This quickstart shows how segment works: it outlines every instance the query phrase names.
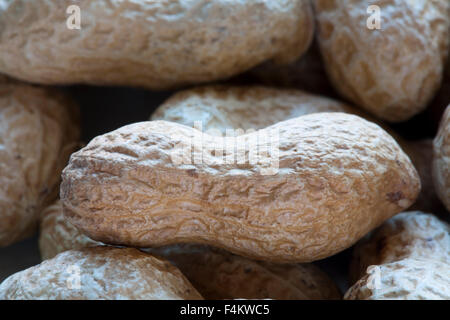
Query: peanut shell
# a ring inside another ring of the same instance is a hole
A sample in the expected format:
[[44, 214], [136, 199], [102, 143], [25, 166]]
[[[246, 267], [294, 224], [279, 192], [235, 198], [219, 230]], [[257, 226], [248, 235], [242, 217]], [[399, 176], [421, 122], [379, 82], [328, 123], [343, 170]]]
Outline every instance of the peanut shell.
[[[338, 113], [321, 113], [295, 118], [249, 134], [225, 138], [203, 134], [198, 130], [172, 122], [154, 121], [133, 124], [93, 139], [86, 147], [73, 155], [62, 176], [61, 194], [66, 218], [90, 238], [104, 243], [148, 247], [188, 242], [209, 244], [251, 258], [282, 262], [309, 262], [330, 256], [350, 246], [368, 232], [393, 215], [410, 206], [416, 199], [420, 190], [420, 182], [416, 170], [392, 137], [378, 126], [354, 115]], [[235, 145], [249, 145], [256, 150], [262, 150], [261, 141], [255, 142], [258, 136], [272, 136], [279, 133], [278, 170], [271, 166], [269, 173], [263, 171], [273, 159], [272, 154], [262, 153], [257, 163], [253, 164], [246, 158], [243, 164], [220, 164], [224, 157], [213, 152], [203, 152], [212, 146], [222, 143], [225, 155], [233, 155]], [[202, 163], [186, 164], [173, 157], [179, 146], [190, 146], [191, 141], [202, 141]]]
[[[314, 24], [310, 0], [276, 0], [266, 1], [252, 0], [248, 1], [234, 0], [127, 0], [121, 1], [99, 0], [13, 0], [0, 3], [0, 72], [23, 80], [45, 84], [68, 84], [81, 83], [99, 85], [115, 85], [138, 86], [154, 89], [163, 89], [227, 78], [249, 69], [265, 61], [273, 59], [276, 63], [288, 63], [293, 61], [307, 50], [313, 38]], [[80, 8], [80, 29], [66, 27], [77, 20], [75, 12], [65, 13], [73, 4]]]

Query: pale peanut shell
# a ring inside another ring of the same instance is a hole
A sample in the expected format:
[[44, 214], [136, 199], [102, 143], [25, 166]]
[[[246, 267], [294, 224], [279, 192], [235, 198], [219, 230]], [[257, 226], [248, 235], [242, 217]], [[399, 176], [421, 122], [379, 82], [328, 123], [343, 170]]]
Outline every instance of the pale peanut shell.
[[174, 263], [200, 292], [205, 299], [266, 299], [289, 300], [317, 300], [340, 299], [341, 295], [333, 281], [317, 267], [312, 264], [274, 264], [255, 261], [228, 253], [222, 250], [200, 245], [175, 245], [151, 250], [150, 252], [163, 257]]
[[[378, 126], [353, 115], [338, 113], [320, 113], [288, 120], [250, 134], [228, 138], [206, 135], [197, 130], [173, 122], [153, 121], [133, 124], [96, 138], [80, 151], [72, 155], [69, 165], [64, 171], [61, 192], [65, 213], [70, 222], [93, 239], [101, 242], [147, 247], [186, 242], [206, 243], [252, 258], [284, 262], [307, 262], [327, 257], [349, 247], [368, 232], [396, 213], [410, 206], [415, 200], [420, 190], [420, 182], [416, 171], [408, 158], [393, 139]], [[202, 163], [188, 165], [174, 161], [174, 146], [188, 146], [194, 140], [203, 140], [204, 150], [223, 141], [226, 154], [233, 154], [234, 145], [247, 144], [260, 151], [262, 147], [253, 140], [262, 135], [272, 136], [279, 133], [279, 170], [266, 174], [261, 173], [274, 158], [261, 154], [257, 164], [222, 164], [223, 157], [205, 151]]]
[[76, 149], [79, 137], [78, 111], [71, 100], [56, 90], [40, 88], [12, 81], [5, 80], [0, 86], [0, 246], [5, 246], [18, 241], [32, 234], [36, 229], [38, 217], [41, 210], [55, 199], [59, 191], [60, 173], [66, 164], [70, 154]]
[[450, 226], [433, 215], [417, 211], [413, 212], [406, 212], [399, 214], [387, 221], [371, 235], [358, 243], [355, 247], [351, 264], [350, 273], [351, 282], [353, 283], [366, 274], [367, 268], [372, 265], [379, 265], [393, 262], [408, 258], [438, 260], [448, 263], [450, 263]]
[[[292, 62], [308, 49], [313, 37], [314, 22], [310, 0], [298, 0], [245, 1], [237, 0], [127, 0], [121, 1], [99, 0], [80, 0], [75, 2], [70, 0], [0, 0], [0, 72], [24, 80], [45, 84], [63, 84], [84, 83], [98, 85], [116, 85], [139, 86], [155, 89], [161, 89], [226, 78], [242, 72], [270, 59], [280, 63]], [[67, 22], [73, 22], [66, 10], [73, 4], [80, 8], [81, 22], [80, 29], [71, 29], [66, 26]]]
[[[441, 82], [448, 50], [449, 36], [449, 0], [417, 0], [413, 1], [395, 0], [356, 1], [352, 0], [313, 0], [318, 28], [318, 40], [326, 69], [335, 88], [346, 98], [380, 118], [394, 122], [405, 121], [425, 108], [439, 88]], [[371, 18], [367, 11], [370, 5], [377, 5], [380, 9], [380, 30], [367, 28], [367, 23]]]
[[[351, 300], [450, 300], [450, 265], [441, 261], [433, 260], [406, 259], [381, 265], [373, 273], [365, 276], [354, 285], [345, 295], [344, 299]], [[379, 280], [375, 280], [377, 275]]]
[[[203, 299], [200, 295], [179, 270], [166, 261], [159, 259], [135, 249], [123, 249], [107, 247], [97, 247], [67, 251], [38, 265], [12, 275], [0, 284], [0, 300], [15, 300], [114, 300], [119, 299], [142, 300]], [[79, 289], [75, 279], [79, 275]]]
[[[227, 129], [243, 129], [242, 133], [251, 129], [261, 129], [275, 123], [308, 114], [323, 112], [343, 112], [358, 115], [372, 122], [376, 121], [362, 111], [345, 103], [321, 96], [310, 94], [300, 90], [284, 89], [278, 89], [261, 86], [240, 86], [210, 85], [177, 92], [155, 110], [151, 117], [152, 120], [164, 120], [176, 122], [192, 127], [200, 122], [203, 131], [215, 133], [211, 130], [218, 130], [222, 136], [226, 134]], [[410, 158], [421, 178], [422, 188], [420, 195], [412, 209], [428, 212], [440, 212], [445, 211], [435, 191], [432, 179], [432, 140], [408, 141], [403, 139], [384, 124], [377, 121], [380, 125], [392, 135]]]

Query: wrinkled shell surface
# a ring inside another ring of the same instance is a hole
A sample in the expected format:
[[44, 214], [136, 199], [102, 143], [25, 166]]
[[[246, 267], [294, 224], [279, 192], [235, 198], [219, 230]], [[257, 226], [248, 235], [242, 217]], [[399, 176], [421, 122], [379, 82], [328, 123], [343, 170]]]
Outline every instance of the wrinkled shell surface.
[[[449, 32], [448, 0], [419, 0], [415, 1], [393, 0], [359, 1], [353, 0], [313, 0], [318, 24], [318, 40], [328, 74], [335, 87], [343, 96], [377, 116], [388, 121], [397, 122], [406, 120], [424, 109], [439, 87], [441, 81], [448, 50]], [[367, 26], [367, 19], [371, 16], [367, 12], [369, 5], [378, 5], [381, 10], [381, 30], [370, 30]]]
[[[140, 86], [155, 89], [161, 89], [193, 83], [210, 81], [229, 77], [242, 72], [270, 59], [280, 63], [292, 62], [308, 49], [313, 37], [314, 25], [311, 5], [308, 0], [273, 0], [269, 1], [253, 0], [161, 0], [157, 1], [139, 0], [114, 1], [110, 0], [80, 0], [75, 3], [71, 0], [0, 0], [0, 71], [20, 79], [46, 84], [60, 84], [83, 83], [101, 85], [117, 85]], [[72, 30], [66, 27], [66, 8], [75, 4], [81, 9], [81, 30]]]
[[0, 84], [0, 246], [5, 246], [20, 240], [34, 232], [37, 225], [38, 216], [42, 209], [54, 200], [58, 194], [61, 171], [67, 163], [70, 153], [75, 150], [79, 137], [78, 116], [76, 107], [66, 97], [55, 91], [31, 86], [11, 81], [7, 81]]
[[273, 264], [255, 261], [231, 254], [221, 250], [206, 246], [196, 245], [176, 245], [150, 250], [154, 254], [162, 256], [175, 264], [199, 291], [205, 299], [258, 299], [299, 300], [340, 299], [341, 296], [336, 286], [330, 278], [317, 267], [311, 264]]
[[[15, 300], [53, 299], [62, 300], [80, 300], [129, 299], [158, 300], [203, 299], [200, 295], [184, 277], [179, 270], [166, 261], [159, 259], [135, 249], [124, 249], [105, 247], [97, 247], [78, 250], [73, 250], [62, 253], [52, 259], [47, 260], [36, 266], [15, 274], [6, 279], [0, 286], [0, 299]], [[80, 287], [76, 288], [76, 282], [74, 278], [77, 268], [80, 272]]]
[[351, 277], [353, 282], [365, 275], [368, 267], [372, 265], [379, 265], [393, 262], [408, 258], [419, 259], [432, 259], [450, 263], [450, 226], [433, 215], [415, 211], [417, 212], [407, 212], [399, 214], [387, 221], [371, 235], [359, 243], [355, 246], [353, 259], [351, 265]]
[[39, 246], [42, 260], [53, 258], [58, 254], [65, 251], [75, 249], [81, 249], [87, 247], [103, 245], [102, 244], [91, 239], [83, 234], [66, 219], [63, 214], [63, 207], [61, 201], [59, 200], [44, 210], [41, 215], [40, 227]]
[[[226, 130], [239, 128], [245, 131], [251, 129], [261, 129], [279, 122], [304, 115], [322, 112], [343, 112], [358, 115], [370, 121], [376, 121], [358, 109], [341, 102], [321, 96], [314, 95], [298, 90], [276, 89], [260, 86], [234, 86], [214, 85], [185, 90], [177, 93], [172, 96], [155, 111], [151, 118], [153, 120], [164, 120], [171, 121], [194, 127], [195, 122], [201, 122], [202, 128], [205, 132], [212, 129], [220, 131], [222, 135], [226, 135]], [[418, 171], [421, 179], [422, 191], [412, 209], [428, 212], [440, 212], [445, 211], [435, 191], [432, 179], [432, 140], [414, 141], [407, 141], [403, 139], [382, 123], [378, 123], [393, 136], [407, 154]]]
[[374, 287], [376, 283], [373, 275], [366, 275], [351, 288], [346, 294], [344, 298], [348, 300], [450, 300], [450, 264], [435, 260], [428, 260], [406, 259], [379, 266], [379, 279], [378, 286]]
[[[155, 121], [133, 124], [96, 138], [80, 151], [72, 155], [69, 166], [64, 170], [61, 192], [65, 213], [72, 223], [94, 240], [110, 243], [147, 247], [186, 242], [204, 243], [223, 248], [237, 254], [260, 259], [289, 262], [308, 262], [332, 255], [352, 245], [365, 234], [396, 213], [410, 206], [419, 194], [420, 183], [417, 173], [409, 159], [390, 136], [379, 127], [356, 116], [339, 113], [321, 113], [292, 119], [250, 134], [225, 138], [203, 134], [199, 131], [173, 122]], [[225, 155], [233, 154], [235, 145], [250, 145], [256, 150], [262, 150], [255, 138], [264, 134], [271, 136], [279, 132], [279, 170], [273, 175], [260, 174], [271, 160], [263, 152], [257, 164], [249, 164], [248, 156], [244, 164], [222, 164], [223, 157], [204, 151], [202, 163], [180, 164], [173, 160], [174, 146], [189, 146], [191, 142], [203, 140], [203, 151], [222, 141]]]
[[450, 212], [450, 104], [444, 113], [437, 136], [434, 140], [433, 151], [434, 149], [433, 172], [433, 177], [435, 188], [440, 198]]

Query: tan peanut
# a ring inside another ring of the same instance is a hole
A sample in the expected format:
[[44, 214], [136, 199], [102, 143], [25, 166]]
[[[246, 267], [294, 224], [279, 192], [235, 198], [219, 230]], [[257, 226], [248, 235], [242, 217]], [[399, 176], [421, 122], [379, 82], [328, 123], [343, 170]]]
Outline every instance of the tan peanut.
[[[321, 113], [295, 118], [249, 134], [225, 138], [204, 134], [198, 130], [175, 123], [163, 121], [151, 121], [129, 125], [94, 139], [84, 148], [71, 156], [69, 166], [64, 170], [61, 192], [66, 217], [78, 228], [92, 239], [106, 243], [148, 247], [187, 242], [210, 244], [247, 257], [282, 262], [307, 262], [327, 257], [347, 248], [368, 232], [396, 213], [410, 206], [415, 200], [420, 190], [420, 181], [409, 159], [392, 138], [378, 126], [353, 115], [338, 113]], [[277, 169], [270, 165], [275, 158], [272, 153], [262, 152], [256, 163], [250, 163], [247, 153], [244, 163], [220, 164], [225, 157], [209, 151], [212, 146], [223, 145], [224, 155], [232, 156], [236, 146], [250, 146], [256, 150], [264, 150], [264, 142], [256, 141], [259, 136], [272, 136], [279, 133]], [[202, 141], [203, 148], [194, 147], [194, 159], [202, 153], [202, 161], [189, 164], [178, 161], [178, 151], [190, 146], [192, 141]]]
[[[153, 113], [151, 120], [164, 120], [176, 122], [192, 127], [200, 121], [203, 131], [209, 131], [216, 130], [225, 136], [227, 129], [242, 129], [246, 131], [250, 129], [261, 129], [279, 122], [307, 114], [322, 112], [343, 112], [358, 115], [372, 122], [376, 120], [356, 108], [341, 102], [321, 96], [311, 94], [298, 90], [277, 89], [260, 86], [235, 86], [214, 85], [188, 89], [174, 94]], [[408, 141], [403, 139], [384, 124], [376, 122], [391, 134], [409, 157], [418, 171], [422, 185], [422, 190], [412, 209], [436, 213], [446, 211], [438, 197], [432, 181], [432, 141], [427, 139], [419, 141]]]
[[150, 252], [156, 255], [160, 255], [175, 264], [199, 291], [205, 299], [268, 299], [291, 300], [307, 300], [340, 299], [341, 295], [333, 281], [317, 267], [312, 264], [275, 264], [255, 261], [228, 253], [222, 250], [200, 245], [176, 245], [152, 250]]
[[68, 98], [55, 90], [36, 87], [4, 79], [0, 84], [0, 246], [6, 246], [29, 236], [36, 231], [38, 216], [42, 209], [55, 199], [59, 191], [60, 173], [66, 164], [70, 154], [76, 148], [79, 137], [78, 110]]
[[428, 300], [443, 299], [450, 300], [450, 226], [432, 215], [419, 212], [406, 212], [398, 215], [386, 222], [371, 235], [362, 241], [355, 247], [350, 276], [353, 281], [361, 277], [345, 294], [345, 299], [362, 299], [377, 300], [394, 299], [411, 300], [424, 299]]
[[66, 251], [49, 260], [45, 261], [38, 265], [12, 275], [0, 284], [0, 300], [39, 300], [43, 299], [60, 300], [111, 300], [115, 299], [138, 300], [162, 300], [203, 299], [196, 290], [181, 273], [178, 269], [168, 262], [137, 250], [128, 248], [97, 247], [78, 250]]
[[396, 261], [407, 258], [420, 259], [432, 259], [444, 261], [449, 261], [450, 257], [450, 226], [436, 217], [436, 216], [417, 211], [412, 211], [399, 214], [385, 222], [383, 225], [366, 238], [358, 243], [354, 248], [350, 276], [353, 283], [365, 274], [368, 267], [372, 265], [379, 265]]
[[450, 268], [449, 264], [434, 260], [403, 259], [395, 262], [380, 265], [377, 273], [380, 280], [378, 284], [371, 274], [366, 275], [352, 287], [347, 292], [344, 298], [347, 300], [450, 300]]
[[438, 133], [433, 144], [433, 177], [435, 188], [440, 198], [450, 212], [450, 104], [446, 110], [441, 121]]
[[[346, 98], [380, 118], [393, 122], [405, 121], [424, 109], [438, 89], [441, 82], [449, 44], [449, 0], [437, 0], [433, 1], [423, 0], [412, 1], [396, 0], [357, 1], [351, 0], [313, 0], [318, 26], [318, 40], [326, 69], [335, 88]], [[380, 10], [380, 29], [367, 28], [367, 24], [371, 18], [367, 11], [370, 6], [378, 6]]]
[[365, 239], [356, 245], [350, 269], [350, 278], [353, 283], [361, 278], [346, 294], [346, 298], [351, 299], [450, 299], [449, 283], [450, 257], [450, 226], [433, 215], [416, 211], [402, 213], [390, 219]]
[[[153, 89], [161, 89], [226, 78], [242, 72], [271, 58], [278, 63], [290, 63], [307, 50], [313, 38], [314, 24], [310, 0], [241, 1], [237, 0], [161, 0], [157, 1], [137, 0], [112, 1], [106, 0], [80, 0], [75, 3], [70, 0], [13, 0], [4, 2], [0, 9], [0, 71], [14, 77], [29, 81], [46, 84], [61, 84], [84, 83], [98, 85], [116, 85], [141, 86]], [[69, 28], [65, 24], [76, 21], [66, 11], [71, 4], [80, 7], [80, 29]]]

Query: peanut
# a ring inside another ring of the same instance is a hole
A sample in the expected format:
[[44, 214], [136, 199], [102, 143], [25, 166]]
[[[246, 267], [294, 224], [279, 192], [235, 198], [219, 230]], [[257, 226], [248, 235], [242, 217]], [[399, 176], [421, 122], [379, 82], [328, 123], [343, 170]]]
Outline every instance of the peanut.
[[450, 144], [450, 104], [446, 110], [441, 121], [438, 133], [433, 143], [433, 177], [435, 188], [440, 198], [448, 210], [450, 211]]
[[[449, 40], [449, 0], [430, 1], [426, 0], [409, 1], [397, 0], [356, 1], [350, 0], [313, 0], [318, 26], [318, 39], [327, 72], [335, 88], [346, 98], [382, 119], [394, 122], [405, 121], [424, 109], [438, 89], [442, 78]], [[380, 9], [380, 30], [368, 28], [367, 23], [370, 16], [366, 13], [370, 5], [377, 5]]]
[[[225, 138], [203, 134], [199, 131], [173, 122], [153, 121], [129, 125], [94, 139], [84, 148], [73, 155], [62, 176], [61, 195], [66, 216], [75, 226], [92, 239], [106, 243], [146, 247], [188, 242], [209, 244], [251, 258], [283, 262], [308, 262], [330, 256], [350, 246], [368, 232], [396, 213], [410, 206], [420, 192], [420, 182], [413, 165], [394, 140], [378, 126], [354, 115], [335, 113], [321, 113], [295, 118], [249, 134]], [[250, 163], [247, 153], [244, 163], [220, 164], [224, 157], [208, 150], [213, 146], [222, 145], [225, 157], [234, 154], [235, 146], [249, 146], [255, 150], [261, 150], [263, 142], [256, 140], [261, 136], [272, 136], [279, 133], [278, 163], [279, 168], [274, 175], [263, 175], [263, 171], [274, 158], [275, 150], [261, 153], [257, 163]], [[203, 148], [194, 150], [194, 158], [204, 153], [200, 163], [186, 164], [173, 157], [176, 146], [189, 147], [192, 141], [202, 141]]]
[[426, 260], [405, 259], [385, 264], [379, 266], [378, 276], [380, 280], [378, 283], [369, 275], [365, 276], [351, 288], [347, 292], [344, 298], [347, 300], [444, 300], [450, 300], [450, 269], [449, 265], [435, 260]]
[[66, 164], [70, 154], [77, 146], [79, 135], [78, 118], [77, 109], [68, 98], [55, 90], [40, 88], [4, 79], [0, 86], [0, 215], [0, 246], [6, 246], [25, 238], [36, 231], [38, 216], [42, 209], [54, 200], [58, 194], [61, 171]]
[[354, 281], [362, 277], [346, 294], [346, 299], [450, 299], [450, 290], [449, 273], [450, 267], [450, 226], [432, 215], [419, 212], [404, 212], [390, 219], [372, 234], [358, 244], [354, 250], [354, 255], [351, 265], [350, 277]]
[[332, 280], [317, 267], [312, 264], [274, 264], [254, 261], [228, 253], [222, 250], [200, 245], [176, 245], [150, 250], [153, 254], [162, 256], [175, 264], [199, 291], [205, 299], [270, 299], [293, 300], [307, 300], [340, 299], [341, 295]]
[[432, 140], [412, 141], [404, 140], [384, 124], [380, 123], [356, 108], [341, 102], [321, 96], [314, 95], [298, 90], [277, 89], [259, 86], [233, 86], [215, 85], [199, 87], [178, 92], [171, 97], [156, 110], [152, 116], [151, 120], [164, 120], [176, 122], [193, 127], [197, 121], [201, 122], [202, 129], [206, 131], [216, 130], [225, 136], [227, 129], [261, 129], [275, 123], [308, 114], [323, 112], [343, 112], [358, 115], [370, 121], [375, 121], [393, 136], [407, 154], [418, 171], [422, 185], [422, 190], [412, 209], [438, 213], [446, 211], [439, 199], [433, 185], [431, 172], [432, 154]]
[[412, 211], [399, 214], [387, 221], [373, 233], [357, 244], [354, 249], [350, 275], [352, 282], [354, 282], [365, 274], [368, 267], [372, 265], [379, 265], [398, 261], [405, 258], [422, 259], [433, 259], [447, 261], [450, 257], [450, 226], [433, 215], [417, 211]]
[[200, 295], [179, 270], [166, 261], [159, 259], [135, 249], [123, 249], [107, 247], [97, 247], [67, 251], [58, 255], [54, 259], [47, 260], [38, 265], [12, 275], [0, 284], [0, 300], [28, 300], [41, 299], [64, 300], [80, 300], [129, 299], [158, 300], [203, 299]]
[[[98, 85], [116, 85], [139, 86], [155, 89], [161, 89], [226, 78], [242, 72], [270, 59], [280, 63], [292, 62], [308, 49], [313, 37], [314, 24], [310, 0], [273, 0], [269, 1], [211, 0], [163, 0], [157, 1], [135, 0], [114, 1], [104, 0], [80, 0], [75, 3], [69, 0], [12, 0], [0, 5], [0, 72], [25, 80], [45, 84], [65, 84], [82, 83]], [[77, 5], [80, 9], [81, 26], [79, 30], [66, 27], [66, 21], [70, 22], [70, 16], [65, 14], [69, 5]]]

